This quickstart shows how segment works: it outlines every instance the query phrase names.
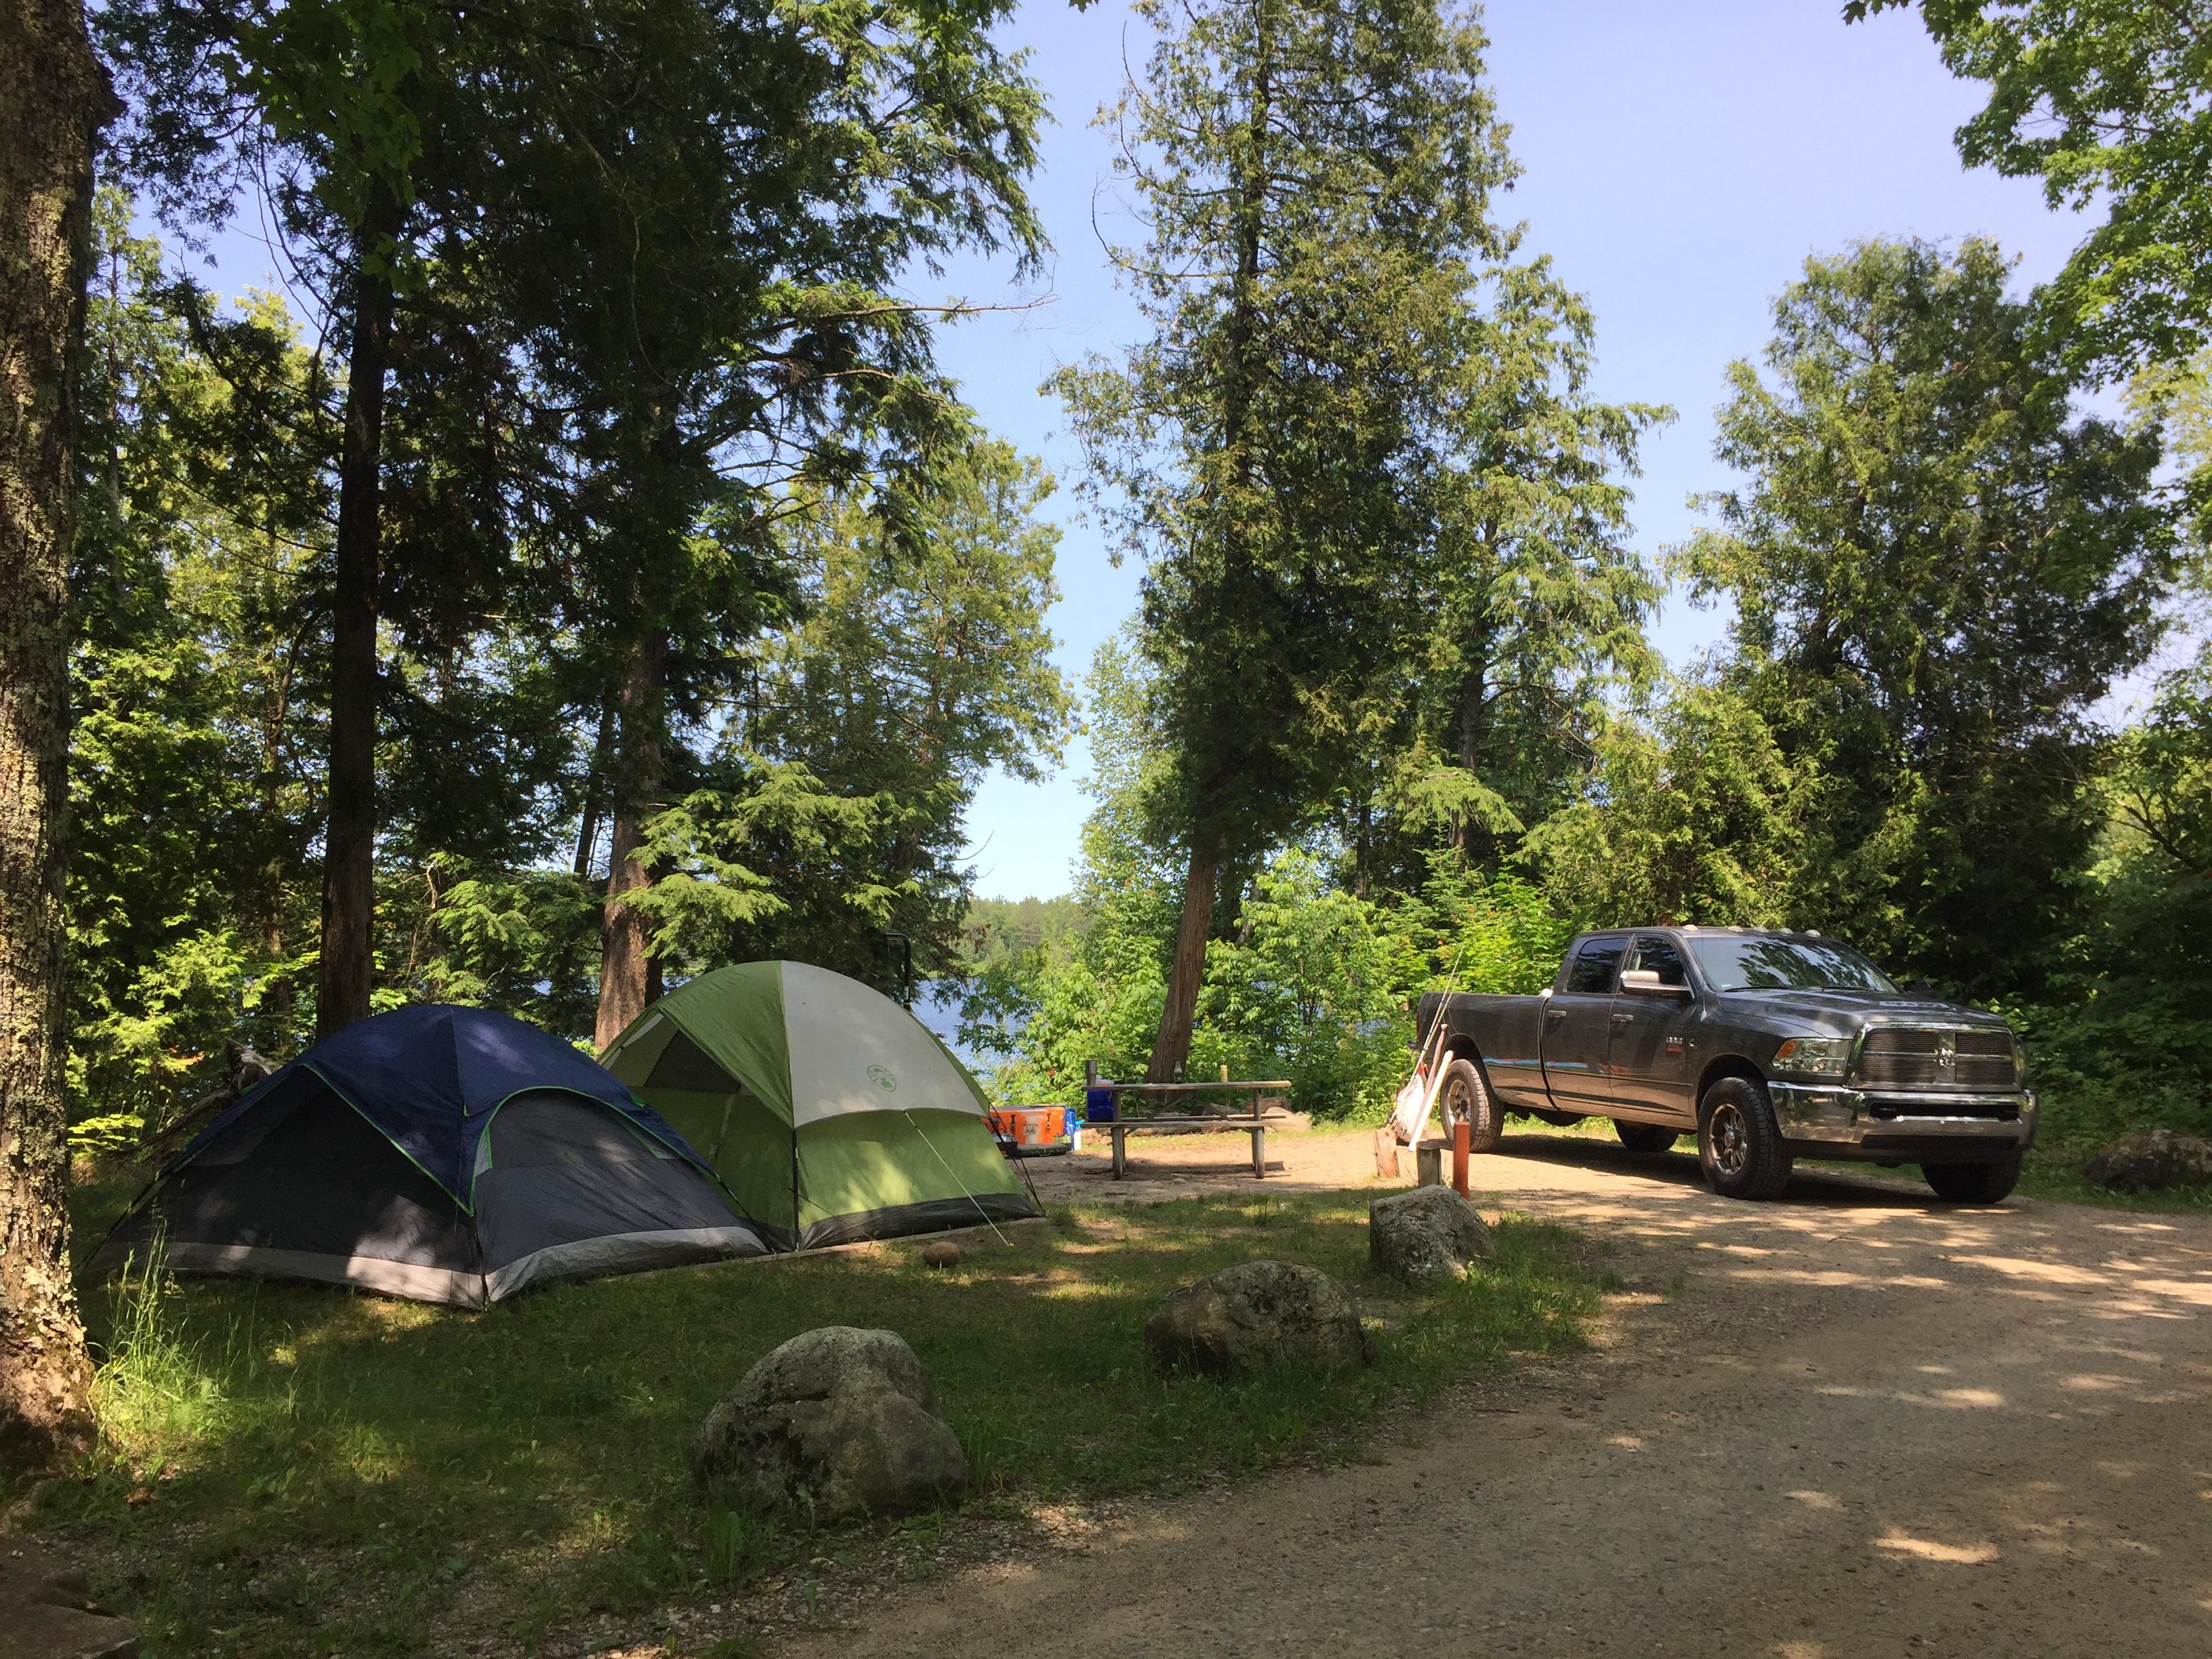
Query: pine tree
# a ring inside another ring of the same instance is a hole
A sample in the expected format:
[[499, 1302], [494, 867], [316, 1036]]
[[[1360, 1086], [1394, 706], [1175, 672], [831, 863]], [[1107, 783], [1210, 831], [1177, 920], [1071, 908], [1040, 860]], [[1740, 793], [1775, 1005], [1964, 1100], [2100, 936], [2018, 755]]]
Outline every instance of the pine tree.
[[1162, 727], [1176, 769], [1154, 830], [1182, 849], [1182, 916], [1149, 1075], [1170, 1078], [1186, 1060], [1206, 947], [1225, 872], [1249, 870], [1267, 848], [1343, 790], [1360, 711], [1402, 629], [1407, 580], [1437, 529], [1419, 482], [1432, 462], [1466, 336], [1475, 268], [1508, 246], [1488, 217], [1489, 196], [1513, 173], [1480, 70], [1481, 33], [1470, 17], [1421, 0], [1351, 8], [1295, 0], [1224, 0], [1176, 8], [1152, 0], [1138, 10], [1163, 33], [1143, 77], [1101, 121], [1115, 129], [1147, 240], [1115, 252], [1153, 328], [1119, 365], [1094, 360], [1055, 379], [1089, 458], [1093, 498], [1114, 517], [1122, 549], [1146, 559], [1143, 647], [1158, 671]]

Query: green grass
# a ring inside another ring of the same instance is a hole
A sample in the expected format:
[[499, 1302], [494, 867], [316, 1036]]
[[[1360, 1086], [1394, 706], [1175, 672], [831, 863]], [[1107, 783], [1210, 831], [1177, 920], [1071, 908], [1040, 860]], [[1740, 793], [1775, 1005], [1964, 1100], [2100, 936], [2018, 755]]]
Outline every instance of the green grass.
[[[1367, 1273], [1364, 1194], [1193, 1199], [1153, 1206], [1077, 1207], [1012, 1230], [1011, 1249], [970, 1235], [962, 1266], [939, 1273], [920, 1263], [918, 1242], [804, 1258], [721, 1264], [551, 1289], [473, 1315], [305, 1286], [191, 1279], [87, 1288], [87, 1313], [106, 1358], [99, 1388], [106, 1444], [82, 1478], [42, 1490], [33, 1524], [64, 1534], [106, 1597], [141, 1620], [150, 1655], [405, 1654], [474, 1632], [535, 1642], [598, 1609], [624, 1613], [729, 1593], [787, 1564], [884, 1535], [883, 1527], [812, 1536], [698, 1506], [687, 1483], [684, 1455], [698, 1422], [753, 1361], [793, 1334], [831, 1322], [890, 1327], [913, 1343], [969, 1455], [978, 1498], [987, 1504], [1173, 1489], [1222, 1474], [1356, 1455], [1384, 1411], [1522, 1353], [1573, 1345], [1599, 1291], [1572, 1234], [1518, 1219], [1501, 1226], [1497, 1267], [1462, 1284], [1416, 1293]], [[1311, 1262], [1352, 1287], [1381, 1343], [1375, 1368], [1332, 1380], [1283, 1375], [1232, 1383], [1158, 1375], [1146, 1362], [1140, 1328], [1159, 1295], [1200, 1273], [1261, 1255]]]

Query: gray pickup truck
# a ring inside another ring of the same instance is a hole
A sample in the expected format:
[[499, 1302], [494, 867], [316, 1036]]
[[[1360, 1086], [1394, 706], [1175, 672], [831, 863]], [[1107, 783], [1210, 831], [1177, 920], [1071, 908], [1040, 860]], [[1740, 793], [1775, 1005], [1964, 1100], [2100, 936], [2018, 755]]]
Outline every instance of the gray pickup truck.
[[1994, 1204], [2011, 1193], [2038, 1120], [2018, 1045], [2002, 1018], [1899, 988], [1863, 955], [1814, 933], [1657, 927], [1586, 933], [1574, 940], [1552, 989], [1534, 996], [1431, 994], [1418, 1006], [1418, 1036], [1425, 1040], [1441, 1012], [1444, 1067], [1437, 1094], [1447, 1134], [1465, 1118], [1475, 1150], [1493, 1149], [1510, 1113], [1560, 1124], [1606, 1116], [1630, 1149], [1656, 1152], [1695, 1133], [1705, 1179], [1720, 1194], [1754, 1200], [1779, 1195], [1797, 1158], [1917, 1164], [1939, 1198], [1960, 1203]]

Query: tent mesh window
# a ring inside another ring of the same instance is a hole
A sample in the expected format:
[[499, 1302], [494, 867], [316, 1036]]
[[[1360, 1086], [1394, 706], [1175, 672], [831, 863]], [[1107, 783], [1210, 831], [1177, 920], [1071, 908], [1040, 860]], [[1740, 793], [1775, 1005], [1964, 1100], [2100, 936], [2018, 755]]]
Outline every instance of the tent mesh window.
[[707, 1093], [742, 1092], [742, 1085], [680, 1029], [673, 1034], [647, 1079], [646, 1087]]
[[249, 1116], [232, 1131], [248, 1148], [235, 1163], [224, 1160], [220, 1141], [177, 1172], [167, 1184], [162, 1205], [169, 1242], [234, 1245], [346, 1258], [362, 1255], [416, 1265], [468, 1268], [477, 1259], [473, 1229], [458, 1203], [333, 1091], [317, 1086], [272, 1127]]

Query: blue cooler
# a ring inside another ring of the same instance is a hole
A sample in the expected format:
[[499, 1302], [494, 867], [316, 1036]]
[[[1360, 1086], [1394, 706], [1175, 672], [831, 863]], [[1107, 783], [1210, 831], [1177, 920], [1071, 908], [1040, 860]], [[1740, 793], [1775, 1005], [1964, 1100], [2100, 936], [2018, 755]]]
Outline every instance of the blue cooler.
[[1085, 1092], [1084, 1119], [1087, 1126], [1113, 1122], [1115, 1118], [1115, 1091], [1111, 1084], [1086, 1088]]

